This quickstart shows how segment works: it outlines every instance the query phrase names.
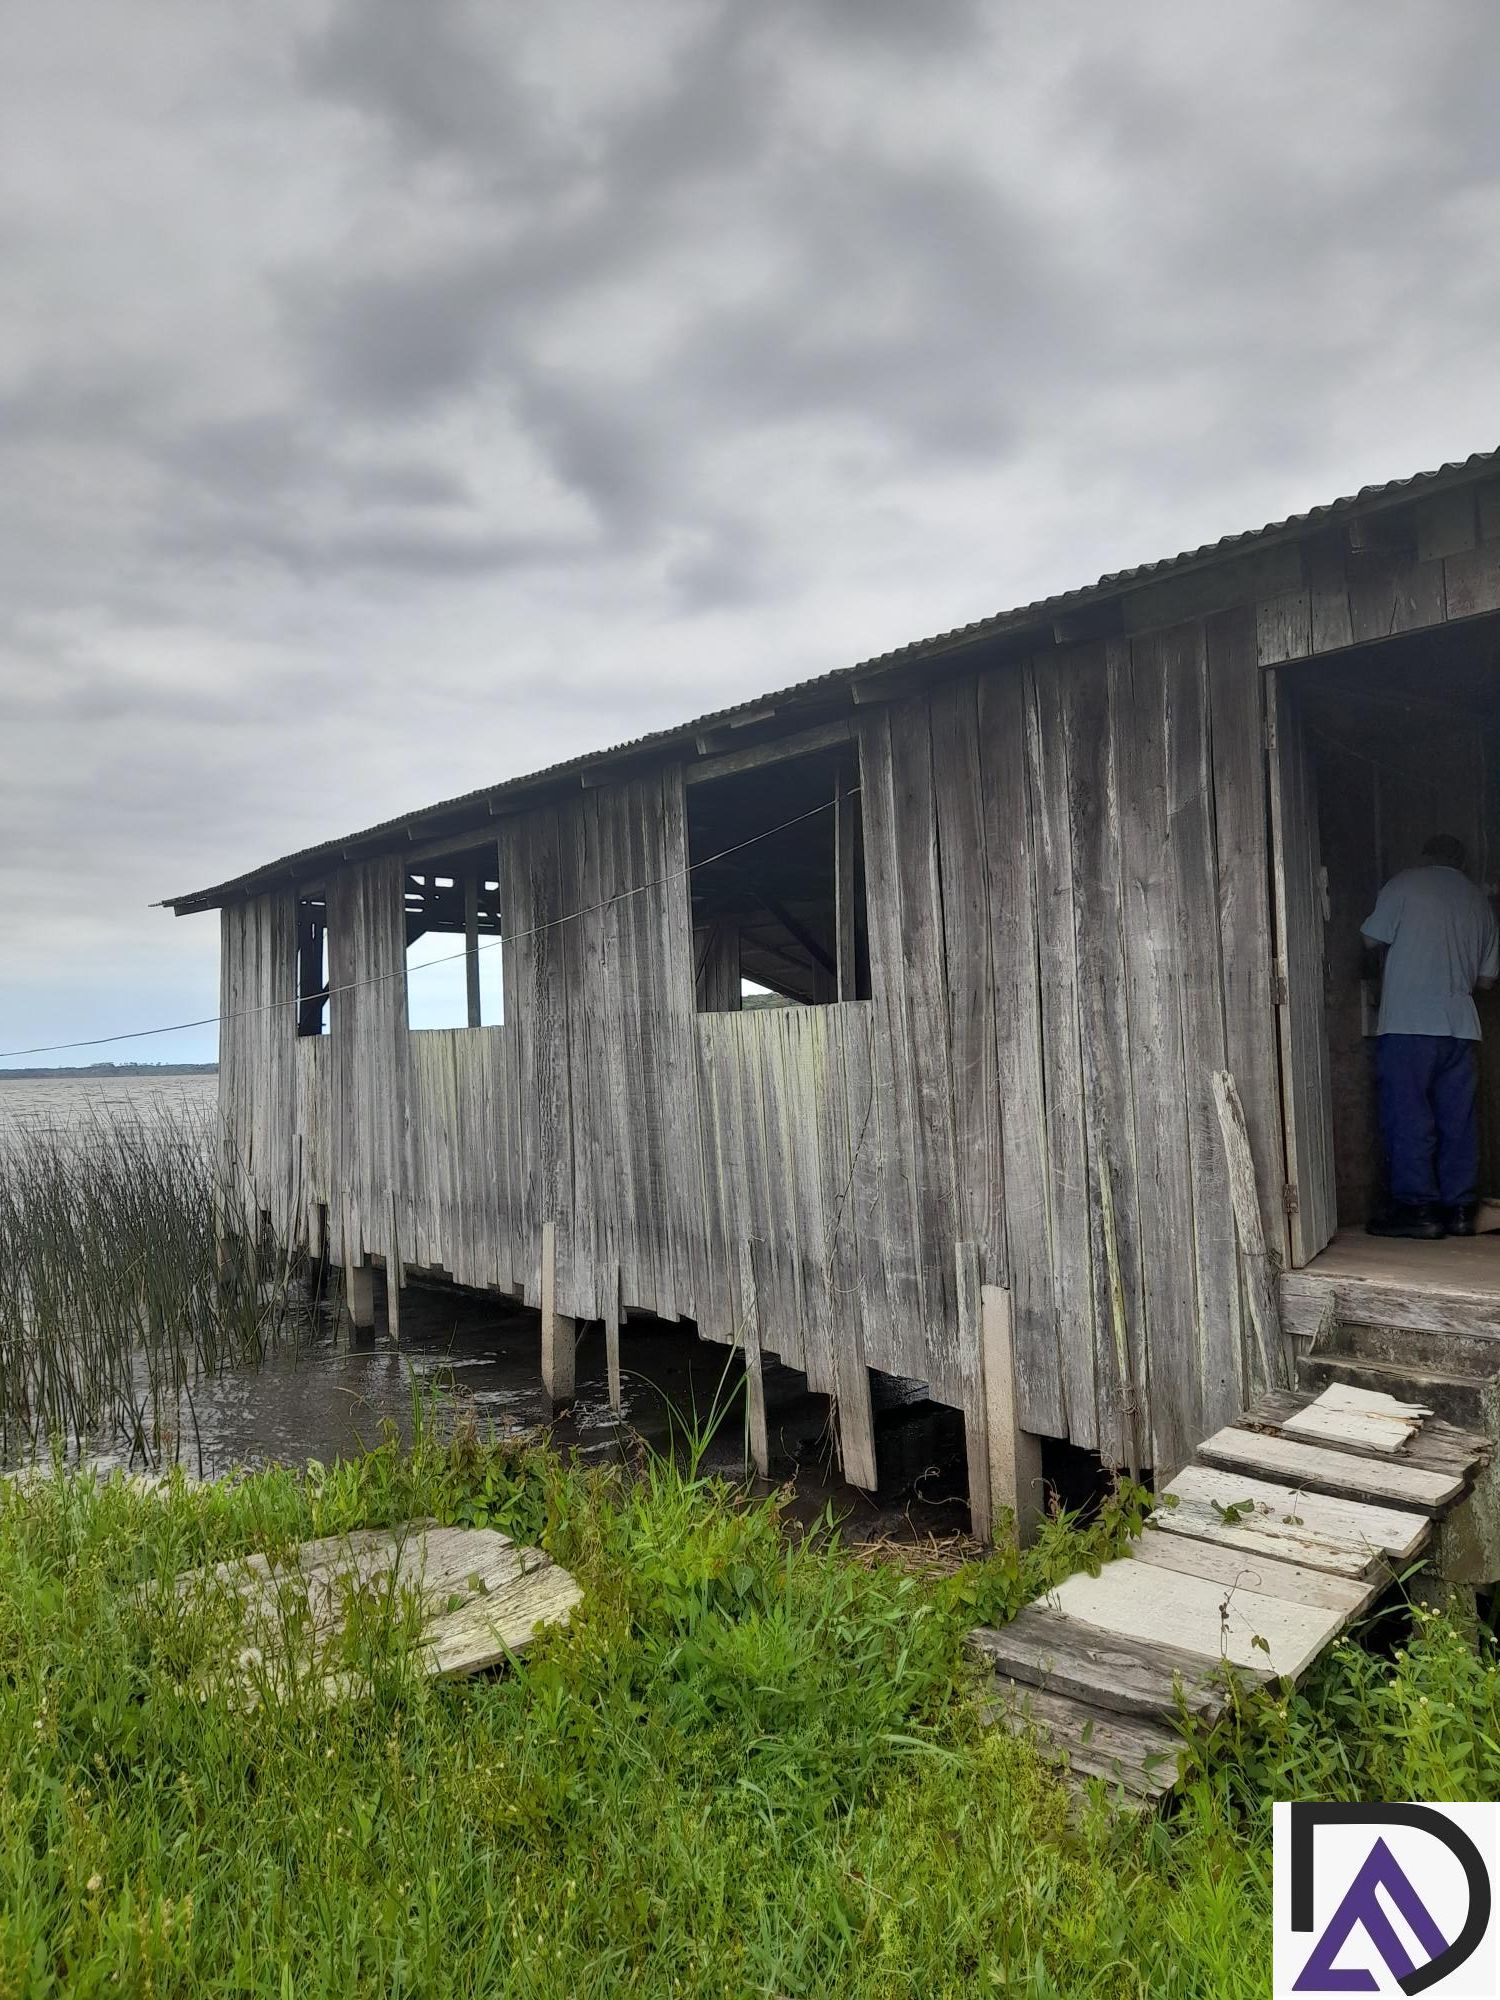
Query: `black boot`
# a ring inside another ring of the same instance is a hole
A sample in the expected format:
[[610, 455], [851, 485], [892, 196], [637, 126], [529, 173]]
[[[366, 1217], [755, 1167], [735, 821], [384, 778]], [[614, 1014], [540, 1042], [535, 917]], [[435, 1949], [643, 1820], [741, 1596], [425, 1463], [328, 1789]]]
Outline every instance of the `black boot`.
[[1368, 1234], [1381, 1237], [1427, 1240], [1440, 1240], [1449, 1233], [1441, 1212], [1431, 1205], [1413, 1206], [1394, 1205], [1366, 1224]]
[[1445, 1218], [1447, 1235], [1460, 1237], [1473, 1237], [1477, 1232], [1477, 1204], [1463, 1204], [1446, 1209]]

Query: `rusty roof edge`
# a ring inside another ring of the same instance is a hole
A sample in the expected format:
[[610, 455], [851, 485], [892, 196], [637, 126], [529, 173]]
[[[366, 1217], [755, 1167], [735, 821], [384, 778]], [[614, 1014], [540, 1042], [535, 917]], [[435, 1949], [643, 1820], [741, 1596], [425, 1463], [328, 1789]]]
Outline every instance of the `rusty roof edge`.
[[1021, 605], [788, 686], [634, 739], [593, 751], [450, 798], [259, 865], [221, 883], [153, 904], [180, 915], [197, 913], [342, 861], [344, 849], [372, 844], [381, 849], [450, 815], [472, 815], [533, 788], [545, 788], [610, 762], [658, 756], [693, 737], [766, 705], [804, 702], [832, 694], [862, 678], [954, 652], [1021, 630], [1070, 609], [1120, 596], [1171, 577], [1215, 566], [1247, 551], [1295, 539], [1320, 526], [1403, 504], [1432, 491], [1463, 484], [1500, 460], [1500, 447], [1397, 480], [1371, 486], [1256, 529], [1240, 531], [1176, 555], [1103, 575], [1094, 582]]

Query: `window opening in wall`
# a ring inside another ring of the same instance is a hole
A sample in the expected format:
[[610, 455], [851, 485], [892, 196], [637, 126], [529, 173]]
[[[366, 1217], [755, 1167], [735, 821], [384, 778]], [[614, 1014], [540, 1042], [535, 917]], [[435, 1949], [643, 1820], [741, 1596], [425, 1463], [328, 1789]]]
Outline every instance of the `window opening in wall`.
[[857, 752], [849, 744], [690, 782], [687, 787], [687, 832], [697, 1003], [702, 1012], [737, 1011], [775, 1005], [828, 1003], [869, 997], [862, 821]]
[[314, 1037], [327, 1034], [329, 1027], [329, 987], [326, 908], [322, 894], [312, 894], [298, 898], [296, 934], [296, 1021], [298, 1037]]
[[404, 886], [408, 1024], [415, 1029], [449, 1028], [500, 1024], [503, 1020], [501, 969], [501, 918], [495, 849], [485, 846], [426, 862], [406, 874]]

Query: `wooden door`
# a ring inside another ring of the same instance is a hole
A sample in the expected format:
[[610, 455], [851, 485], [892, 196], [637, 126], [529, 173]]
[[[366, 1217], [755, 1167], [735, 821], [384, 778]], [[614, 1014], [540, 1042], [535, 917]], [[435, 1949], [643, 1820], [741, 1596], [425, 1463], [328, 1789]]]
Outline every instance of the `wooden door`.
[[1337, 1225], [1330, 1058], [1325, 1004], [1327, 884], [1321, 857], [1315, 768], [1294, 695], [1284, 671], [1269, 675], [1267, 705], [1277, 962], [1276, 970], [1290, 1252], [1293, 1267], [1305, 1266], [1331, 1240]]

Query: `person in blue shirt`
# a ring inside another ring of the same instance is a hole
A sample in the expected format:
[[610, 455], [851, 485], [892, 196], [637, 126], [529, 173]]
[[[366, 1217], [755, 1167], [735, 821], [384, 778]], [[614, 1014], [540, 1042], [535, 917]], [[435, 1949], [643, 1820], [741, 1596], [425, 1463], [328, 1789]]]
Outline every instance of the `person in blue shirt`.
[[1384, 952], [1376, 1063], [1379, 1112], [1388, 1170], [1389, 1206], [1367, 1224], [1371, 1234], [1425, 1239], [1474, 1234], [1478, 1192], [1478, 1053], [1481, 1031], [1473, 993], [1493, 986], [1500, 973], [1500, 935], [1488, 897], [1467, 877], [1464, 844], [1446, 834], [1427, 841], [1421, 864], [1388, 880], [1362, 930], [1366, 942]]

